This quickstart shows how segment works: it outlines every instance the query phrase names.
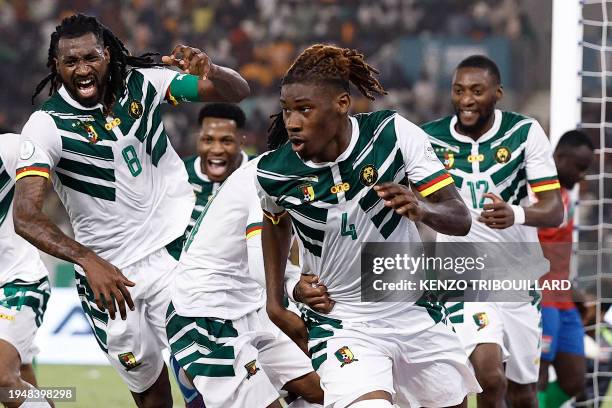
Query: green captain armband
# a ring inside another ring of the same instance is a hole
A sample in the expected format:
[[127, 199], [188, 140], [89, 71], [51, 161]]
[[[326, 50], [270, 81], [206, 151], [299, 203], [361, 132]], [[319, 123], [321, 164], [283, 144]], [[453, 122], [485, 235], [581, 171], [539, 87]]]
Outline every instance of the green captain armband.
[[166, 93], [166, 99], [171, 105], [176, 105], [180, 102], [196, 102], [200, 101], [198, 94], [198, 85], [199, 77], [189, 74], [178, 74], [172, 81]]

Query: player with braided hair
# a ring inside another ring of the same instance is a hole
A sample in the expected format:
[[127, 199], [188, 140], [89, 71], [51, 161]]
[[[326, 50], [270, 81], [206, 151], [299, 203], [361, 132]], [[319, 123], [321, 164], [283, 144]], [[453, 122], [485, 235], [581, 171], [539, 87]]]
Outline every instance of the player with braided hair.
[[[161, 57], [163, 65], [177, 66], [182, 72], [160, 67], [149, 56], [132, 57], [117, 37], [94, 17], [78, 14], [64, 19], [52, 34], [47, 65], [52, 72], [37, 86], [34, 97], [50, 82], [50, 96], [30, 118], [22, 131], [20, 157], [16, 173], [14, 220], [16, 232], [41, 250], [75, 264], [77, 285], [82, 304], [100, 347], [131, 390], [137, 405], [141, 407], [171, 407], [172, 401], [168, 376], [160, 350], [168, 344], [165, 334], [165, 313], [169, 300], [168, 288], [194, 204], [194, 198], [183, 163], [169, 143], [161, 120], [160, 105], [167, 102], [175, 105], [180, 101], [219, 101], [238, 102], [250, 93], [246, 81], [233, 70], [215, 65], [205, 53], [195, 48], [179, 44], [170, 55]], [[51, 169], [53, 184], [69, 214], [76, 239], [67, 237], [41, 211]], [[122, 319], [114, 320], [117, 307]], [[126, 313], [126, 304], [134, 312]]]
[[[439, 307], [416, 296], [413, 302], [362, 302], [362, 280], [360, 260], [361, 244], [367, 242], [420, 242], [414, 221], [420, 221], [445, 234], [464, 235], [471, 229], [469, 213], [452, 184], [452, 179], [437, 159], [425, 133], [397, 113], [386, 110], [350, 116], [350, 82], [368, 99], [386, 92], [374, 75], [378, 72], [356, 51], [318, 43], [303, 51], [283, 77], [280, 99], [282, 113], [276, 116], [270, 131], [269, 145], [277, 149], [262, 156], [257, 165], [256, 185], [265, 215], [262, 236], [267, 292], [267, 310], [271, 320], [311, 356], [313, 366], [320, 376], [326, 407], [343, 408], [347, 406], [365, 408], [400, 406], [460, 406], [468, 393], [478, 391], [479, 387], [467, 364], [467, 358], [456, 336], [443, 320]], [[283, 277], [293, 227], [300, 245], [303, 273], [316, 275], [326, 286], [335, 303], [330, 313], [324, 316], [307, 309], [301, 319], [283, 307], [284, 284]], [[414, 187], [414, 192], [407, 186], [410, 181]]]

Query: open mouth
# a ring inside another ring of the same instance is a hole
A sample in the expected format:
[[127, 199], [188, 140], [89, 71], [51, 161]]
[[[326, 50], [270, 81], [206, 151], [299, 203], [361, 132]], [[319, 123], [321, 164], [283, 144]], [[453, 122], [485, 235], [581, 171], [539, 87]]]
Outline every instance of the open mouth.
[[226, 173], [228, 164], [227, 160], [221, 159], [207, 159], [206, 164], [208, 171], [209, 175], [216, 177], [221, 177]]
[[90, 98], [94, 96], [97, 88], [95, 79], [90, 77], [85, 79], [79, 79], [75, 81], [76, 88], [79, 94], [83, 98]]
[[292, 145], [293, 150], [296, 151], [300, 150], [303, 146], [304, 145], [304, 141], [302, 139], [296, 138], [290, 138], [290, 142]]

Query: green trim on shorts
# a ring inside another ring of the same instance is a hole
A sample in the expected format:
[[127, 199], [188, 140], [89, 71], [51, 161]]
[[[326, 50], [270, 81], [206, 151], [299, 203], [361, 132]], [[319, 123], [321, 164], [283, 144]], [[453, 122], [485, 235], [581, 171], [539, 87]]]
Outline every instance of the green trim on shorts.
[[459, 302], [447, 307], [445, 303], [446, 315], [451, 323], [464, 323], [464, 302]]
[[50, 295], [50, 284], [47, 276], [35, 282], [27, 282], [18, 279], [7, 283], [0, 287], [0, 306], [13, 310], [19, 311], [25, 306], [31, 308], [35, 314], [35, 321], [38, 328], [42, 324], [44, 315]]
[[[106, 330], [108, 323], [109, 316], [107, 312], [99, 310], [95, 302], [93, 293], [88, 283], [86, 278], [75, 272], [75, 277], [77, 290], [81, 303], [83, 309], [90, 325], [95, 338], [99, 346], [104, 352], [108, 354], [107, 339], [107, 335]], [[96, 322], [104, 327], [99, 327], [93, 322]]]
[[179, 261], [183, 248], [186, 238], [184, 234], [183, 234], [165, 246], [166, 249], [171, 256], [177, 261]]
[[313, 345], [309, 349], [309, 353], [311, 357], [311, 363], [314, 370], [317, 371], [322, 364], [327, 358], [327, 340], [334, 335], [334, 329], [343, 329], [342, 321], [340, 320], [327, 317], [321, 315], [306, 308], [302, 313], [302, 318], [305, 322], [308, 331], [309, 339], [309, 345]]
[[[193, 377], [199, 376], [212, 377], [235, 377], [233, 366], [235, 358], [234, 346], [225, 346], [227, 339], [238, 337], [238, 333], [231, 320], [202, 317], [203, 318], [184, 317], [177, 314], [172, 302], [168, 306], [166, 321], [166, 332], [172, 353], [184, 370]], [[208, 363], [196, 361], [201, 359], [226, 360], [226, 363], [215, 362]]]

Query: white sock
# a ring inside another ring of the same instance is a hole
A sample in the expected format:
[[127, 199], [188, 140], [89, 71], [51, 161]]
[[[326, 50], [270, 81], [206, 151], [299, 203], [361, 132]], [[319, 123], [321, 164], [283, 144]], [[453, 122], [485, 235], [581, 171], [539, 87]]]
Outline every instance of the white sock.
[[370, 400], [365, 400], [357, 402], [349, 406], [348, 408], [390, 408], [394, 407], [394, 405], [390, 403], [390, 402], [384, 399], [372, 399]]

